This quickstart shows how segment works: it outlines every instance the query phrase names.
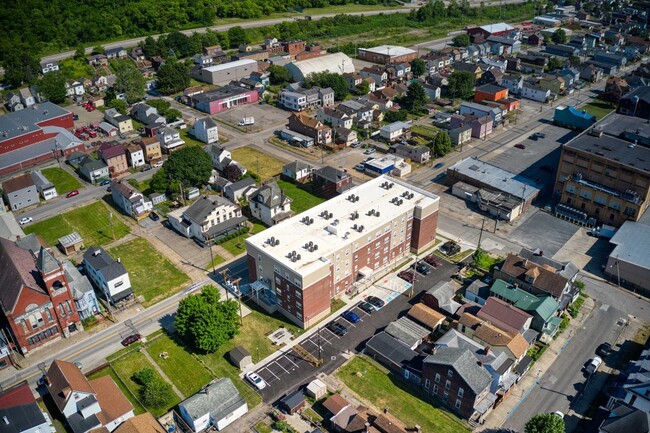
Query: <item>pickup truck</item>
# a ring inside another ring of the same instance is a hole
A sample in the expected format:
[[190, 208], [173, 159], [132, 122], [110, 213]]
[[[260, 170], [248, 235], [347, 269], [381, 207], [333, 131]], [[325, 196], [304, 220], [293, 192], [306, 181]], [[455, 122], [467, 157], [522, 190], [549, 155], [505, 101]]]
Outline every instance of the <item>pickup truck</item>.
[[592, 228], [587, 234], [590, 236], [595, 237], [609, 239], [613, 237], [616, 231], [616, 228], [611, 226], [605, 225], [600, 226]]

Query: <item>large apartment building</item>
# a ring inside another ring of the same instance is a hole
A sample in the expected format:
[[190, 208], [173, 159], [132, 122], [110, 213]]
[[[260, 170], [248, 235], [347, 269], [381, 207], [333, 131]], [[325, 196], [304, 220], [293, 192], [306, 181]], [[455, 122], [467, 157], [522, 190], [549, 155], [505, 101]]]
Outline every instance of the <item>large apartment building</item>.
[[647, 208], [650, 198], [650, 149], [609, 135], [592, 132], [581, 135], [563, 146], [555, 187], [555, 193], [561, 196], [561, 203], [586, 214], [588, 218], [594, 218], [597, 223], [619, 226], [626, 221], [638, 221]]
[[330, 313], [330, 300], [346, 290], [356, 290], [358, 285], [371, 281], [378, 271], [385, 269], [410, 252], [420, 252], [433, 244], [437, 228], [439, 197], [396, 179], [380, 176], [247, 239], [247, 257], [251, 283], [252, 298], [258, 300], [266, 308], [280, 311], [299, 326], [308, 327]]

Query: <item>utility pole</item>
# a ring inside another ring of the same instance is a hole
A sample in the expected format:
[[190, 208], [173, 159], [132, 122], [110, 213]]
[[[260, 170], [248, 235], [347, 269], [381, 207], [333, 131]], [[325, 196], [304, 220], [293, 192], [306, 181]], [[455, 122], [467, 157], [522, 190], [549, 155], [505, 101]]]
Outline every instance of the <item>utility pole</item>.
[[475, 252], [475, 256], [477, 256], [481, 246], [482, 236], [486, 219], [485, 220], [485, 216], [482, 220], [482, 223], [480, 231], [478, 243], [477, 248]]
[[227, 282], [228, 269], [226, 268], [219, 272], [222, 276], [226, 294], [226, 300], [229, 300], [228, 288], [227, 287], [226, 280]]
[[112, 239], [115, 240], [114, 230], [112, 220], [113, 216], [112, 211], [109, 211], [109, 224], [111, 229], [112, 235]]
[[240, 325], [244, 326], [243, 325], [243, 318], [242, 307], [241, 296], [241, 292], [239, 288], [239, 284], [241, 280], [240, 276], [233, 281], [232, 280], [232, 284], [236, 287], [238, 296], [239, 311], [240, 319]]
[[497, 229], [497, 225], [500, 217], [500, 209], [498, 209], [497, 212], [497, 217], [495, 219], [494, 233], [496, 233]]

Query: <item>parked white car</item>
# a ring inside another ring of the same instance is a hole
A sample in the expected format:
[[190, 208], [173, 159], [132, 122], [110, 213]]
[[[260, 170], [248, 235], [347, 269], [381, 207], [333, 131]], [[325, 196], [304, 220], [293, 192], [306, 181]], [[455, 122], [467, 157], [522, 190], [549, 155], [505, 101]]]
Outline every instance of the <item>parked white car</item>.
[[601, 364], [602, 364], [602, 360], [599, 356], [595, 356], [595, 357], [591, 359], [585, 370], [588, 374], [592, 374], [596, 371], [597, 371]]
[[256, 388], [260, 390], [265, 388], [267, 385], [265, 381], [257, 374], [254, 372], [247, 372], [245, 376]]
[[24, 217], [20, 219], [19, 222], [20, 225], [24, 225], [33, 222], [33, 218], [31, 217]]

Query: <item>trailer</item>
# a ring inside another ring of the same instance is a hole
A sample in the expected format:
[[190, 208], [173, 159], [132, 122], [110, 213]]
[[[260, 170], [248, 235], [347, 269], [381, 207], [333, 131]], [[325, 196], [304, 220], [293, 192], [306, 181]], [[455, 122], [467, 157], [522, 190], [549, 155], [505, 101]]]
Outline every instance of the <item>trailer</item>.
[[255, 122], [254, 117], [245, 117], [240, 120], [237, 125], [240, 126], [249, 126], [254, 125]]

